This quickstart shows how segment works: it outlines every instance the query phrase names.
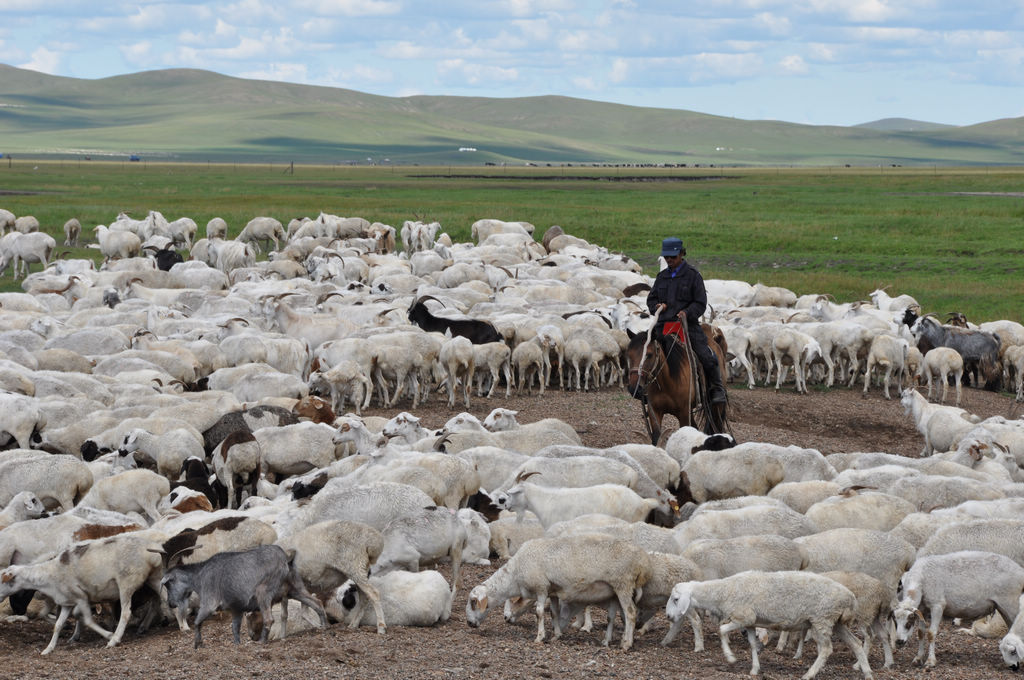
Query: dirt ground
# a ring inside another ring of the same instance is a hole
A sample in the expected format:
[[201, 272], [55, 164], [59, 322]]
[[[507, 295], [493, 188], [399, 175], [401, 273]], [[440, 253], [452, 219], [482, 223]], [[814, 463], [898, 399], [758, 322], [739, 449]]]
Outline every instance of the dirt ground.
[[[229, 618], [211, 619], [204, 627], [204, 648], [192, 650], [192, 636], [168, 625], [138, 637], [131, 628], [120, 646], [109, 650], [89, 631], [79, 643], [66, 643], [70, 625], [52, 656], [40, 657], [53, 628], [47, 622], [0, 623], [0, 678], [139, 678], [154, 679], [263, 677], [268, 678], [532, 678], [721, 679], [746, 677], [751, 665], [747, 642], [735, 634], [732, 647], [739, 660], [732, 666], [725, 662], [716, 632], [705, 630], [706, 651], [694, 654], [688, 626], [667, 649], [658, 644], [666, 629], [663, 613], [653, 632], [638, 639], [631, 652], [600, 646], [601, 634], [570, 631], [560, 640], [535, 645], [536, 619], [527, 615], [514, 624], [505, 623], [499, 610], [491, 613], [478, 630], [464, 623], [467, 591], [487, 578], [499, 564], [467, 567], [448, 623], [432, 628], [390, 628], [384, 637], [369, 628], [353, 630], [334, 625], [325, 630], [300, 633], [265, 646], [245, 640], [238, 648], [231, 644]], [[924, 444], [897, 400], [887, 401], [875, 390], [863, 399], [859, 390], [814, 390], [808, 395], [762, 388], [751, 391], [735, 384], [730, 389], [732, 430], [740, 441], [755, 440], [817, 448], [821, 452], [884, 451], [916, 456]], [[481, 419], [496, 406], [518, 409], [520, 423], [556, 416], [574, 425], [586, 445], [601, 446], [645, 441], [638, 403], [617, 388], [586, 394], [547, 391], [543, 397], [476, 399], [469, 410]], [[874, 645], [870, 658], [876, 677], [981, 680], [1013, 676], [1000, 659], [997, 640], [983, 640], [956, 633], [947, 621], [938, 635], [938, 668], [927, 671], [909, 665], [917, 644], [896, 649], [894, 670], [882, 670], [881, 649]], [[760, 655], [763, 678], [796, 678], [806, 671], [814, 657], [812, 644], [800, 661], [766, 648]], [[967, 389], [965, 408], [982, 416], [1011, 415], [1012, 397]], [[860, 678], [849, 652], [837, 639], [834, 652], [818, 678]], [[436, 397], [416, 411], [427, 427], [437, 427], [458, 411]], [[371, 410], [369, 414], [392, 415], [398, 411]]]

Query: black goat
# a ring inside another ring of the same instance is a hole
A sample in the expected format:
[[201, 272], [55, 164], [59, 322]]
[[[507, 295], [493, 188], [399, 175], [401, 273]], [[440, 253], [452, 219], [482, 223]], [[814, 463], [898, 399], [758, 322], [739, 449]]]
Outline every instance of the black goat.
[[169, 248], [165, 248], [156, 252], [154, 256], [158, 269], [164, 271], [168, 271], [172, 268], [174, 264], [183, 262], [183, 256], [174, 250]]
[[408, 311], [409, 320], [426, 331], [444, 333], [448, 330], [452, 336], [464, 336], [474, 344], [482, 344], [503, 341], [503, 337], [489, 321], [475, 319], [452, 319], [434, 316], [427, 308], [423, 301], [427, 299], [437, 299], [424, 295], [414, 300]]
[[179, 472], [179, 480], [184, 474], [184, 480], [171, 482], [171, 488], [183, 487], [203, 493], [210, 502], [214, 509], [227, 507], [227, 502], [222, 502], [216, 490], [211, 486], [209, 470], [204, 462], [198, 458], [190, 457], [184, 461]]
[[1001, 387], [1002, 368], [999, 356], [1000, 341], [997, 335], [983, 331], [942, 325], [931, 315], [926, 315], [917, 320], [912, 330], [917, 340], [917, 346], [923, 355], [935, 347], [949, 347], [956, 350], [963, 358], [966, 378], [969, 372], [973, 377], [975, 386], [980, 386], [979, 371], [985, 379], [985, 390], [996, 391]]

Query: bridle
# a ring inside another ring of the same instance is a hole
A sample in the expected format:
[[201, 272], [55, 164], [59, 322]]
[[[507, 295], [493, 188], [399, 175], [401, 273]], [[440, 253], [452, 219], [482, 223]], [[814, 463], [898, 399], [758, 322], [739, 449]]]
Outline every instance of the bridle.
[[648, 349], [651, 345], [651, 338], [649, 333], [642, 348], [639, 362], [636, 367], [629, 369], [628, 375], [637, 374], [637, 383], [635, 388], [631, 392], [631, 396], [637, 398], [639, 393], [644, 395], [641, 399], [646, 406], [646, 390], [649, 385], [657, 381], [658, 376], [667, 364], [667, 359], [663, 352], [659, 352], [660, 356], [656, 366], [652, 369], [647, 369], [648, 357], [656, 357], [653, 353], [649, 354]]

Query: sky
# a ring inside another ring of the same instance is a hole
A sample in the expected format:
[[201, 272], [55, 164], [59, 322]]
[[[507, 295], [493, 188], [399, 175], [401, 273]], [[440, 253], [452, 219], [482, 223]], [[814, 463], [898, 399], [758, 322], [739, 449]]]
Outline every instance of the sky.
[[623, 104], [687, 110], [747, 120], [776, 120], [815, 125], [853, 125], [895, 116], [959, 126], [1024, 115], [1024, 0], [228, 0], [171, 2], [103, 0], [0, 0], [0, 63], [60, 76], [93, 79], [157, 69], [198, 68], [238, 77], [345, 88], [386, 96], [434, 95], [516, 97], [553, 94]]

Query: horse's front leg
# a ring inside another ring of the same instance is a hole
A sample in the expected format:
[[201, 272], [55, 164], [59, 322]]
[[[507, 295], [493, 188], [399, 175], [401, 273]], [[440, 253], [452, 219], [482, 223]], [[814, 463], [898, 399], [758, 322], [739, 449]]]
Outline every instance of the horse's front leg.
[[661, 424], [663, 415], [652, 408], [649, 408], [647, 415], [649, 427], [651, 435], [651, 442], [653, 446], [657, 446], [661, 435]]

